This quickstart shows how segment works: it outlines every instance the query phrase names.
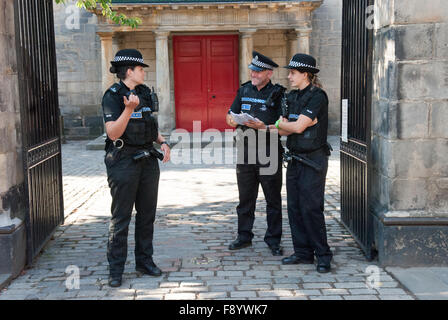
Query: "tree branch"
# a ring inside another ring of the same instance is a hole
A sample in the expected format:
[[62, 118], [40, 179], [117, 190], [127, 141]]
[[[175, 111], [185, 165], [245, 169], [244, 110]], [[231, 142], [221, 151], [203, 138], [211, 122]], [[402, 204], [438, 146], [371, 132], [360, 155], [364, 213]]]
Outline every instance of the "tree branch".
[[[97, 4], [100, 4], [102, 11], [103, 16], [104, 16], [111, 20], [115, 23], [121, 25], [125, 25], [129, 26], [133, 28], [137, 28], [142, 22], [140, 18], [129, 18], [123, 14], [119, 14], [111, 9], [112, 0], [77, 0], [77, 5], [79, 8], [83, 8], [87, 10], [94, 10], [97, 8]], [[64, 4], [69, 0], [54, 0], [58, 4]]]

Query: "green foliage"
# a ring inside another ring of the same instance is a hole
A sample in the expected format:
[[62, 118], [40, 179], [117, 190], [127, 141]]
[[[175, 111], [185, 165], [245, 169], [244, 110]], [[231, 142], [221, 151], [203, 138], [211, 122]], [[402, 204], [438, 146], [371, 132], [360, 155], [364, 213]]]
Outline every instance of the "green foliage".
[[[137, 18], [129, 18], [123, 14], [119, 14], [111, 9], [112, 0], [77, 0], [77, 5], [79, 8], [83, 8], [87, 10], [92, 10], [97, 8], [97, 4], [101, 5], [102, 10], [102, 14], [117, 24], [129, 26], [137, 29], [138, 25], [142, 23], [141, 19]], [[67, 2], [67, 0], [54, 0], [58, 4]]]

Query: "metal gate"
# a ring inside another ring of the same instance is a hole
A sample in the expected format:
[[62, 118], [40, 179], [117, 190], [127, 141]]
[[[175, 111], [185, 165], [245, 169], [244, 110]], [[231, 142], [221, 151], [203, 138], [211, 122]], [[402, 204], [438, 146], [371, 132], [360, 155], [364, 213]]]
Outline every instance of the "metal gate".
[[60, 134], [55, 44], [52, 0], [15, 0], [16, 41], [21, 115], [23, 157], [24, 165], [25, 187], [27, 195], [27, 213], [26, 218], [27, 240], [27, 264], [29, 265], [52, 235], [55, 229], [64, 219], [63, 208]]
[[341, 110], [341, 146], [340, 150], [341, 160], [341, 218], [343, 223], [350, 231], [361, 247], [369, 260], [373, 259], [373, 220], [370, 212], [369, 187], [370, 168], [369, 161], [370, 155], [371, 89], [373, 30], [368, 22], [368, 7], [373, 5], [374, 0], [343, 0], [342, 53], [342, 67], [341, 90], [342, 105]]

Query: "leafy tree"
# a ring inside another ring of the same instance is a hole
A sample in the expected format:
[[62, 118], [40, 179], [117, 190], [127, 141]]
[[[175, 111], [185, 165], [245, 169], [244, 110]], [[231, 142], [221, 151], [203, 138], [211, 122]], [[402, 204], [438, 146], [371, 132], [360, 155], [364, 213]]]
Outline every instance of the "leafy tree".
[[[130, 26], [133, 28], [137, 28], [138, 25], [142, 23], [140, 18], [129, 18], [123, 14], [119, 14], [111, 9], [112, 0], [77, 0], [77, 5], [79, 8], [83, 8], [87, 10], [92, 10], [96, 9], [98, 4], [102, 7], [102, 14], [117, 24]], [[56, 4], [65, 3], [69, 0], [55, 0]]]

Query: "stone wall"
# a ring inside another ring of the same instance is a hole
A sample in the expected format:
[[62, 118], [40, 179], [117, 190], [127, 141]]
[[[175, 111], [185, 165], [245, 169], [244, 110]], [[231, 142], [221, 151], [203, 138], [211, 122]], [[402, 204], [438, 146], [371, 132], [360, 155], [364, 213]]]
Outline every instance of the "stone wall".
[[[380, 260], [385, 264], [415, 265], [420, 264], [441, 264], [448, 263], [448, 183], [448, 130], [446, 124], [448, 120], [448, 52], [447, 42], [448, 26], [447, 22], [448, 2], [439, 0], [418, 1], [380, 0], [376, 3], [376, 15], [374, 65], [374, 92], [372, 110], [372, 194], [374, 202], [374, 213], [377, 224], [376, 242], [380, 252]], [[394, 227], [401, 226], [398, 231], [388, 227], [390, 221], [394, 221]], [[420, 228], [421, 237], [414, 234], [416, 226]]]
[[0, 289], [12, 279], [18, 275], [25, 264], [26, 237], [24, 222], [25, 218], [24, 201], [24, 180], [22, 158], [21, 126], [19, 96], [15, 34], [14, 11], [14, 0], [0, 1], [0, 81], [1, 85], [0, 92]]
[[95, 138], [103, 133], [103, 127], [102, 112], [100, 106], [103, 93], [101, 87], [101, 45], [96, 32], [96, 25], [97, 17], [93, 14], [77, 8], [72, 0], [65, 5], [59, 4], [54, 4], [54, 13], [58, 75], [59, 102], [61, 110], [61, 114], [64, 118], [64, 134], [67, 139], [78, 139]]
[[142, 54], [144, 58], [145, 63], [149, 65], [149, 67], [145, 69], [145, 84], [150, 87], [156, 87], [156, 57], [155, 40], [155, 36], [153, 32], [136, 32], [132, 33], [122, 33], [115, 36], [118, 45], [118, 49], [130, 48], [134, 48], [139, 50]]
[[312, 29], [310, 45], [310, 54], [316, 58], [320, 71], [318, 74], [322, 82], [323, 86], [329, 97], [329, 135], [340, 135], [340, 88], [341, 66], [341, 59], [342, 9], [342, 0], [324, 0], [321, 6], [312, 12]]
[[259, 30], [253, 34], [253, 49], [273, 59], [280, 67], [274, 70], [272, 80], [273, 83], [279, 83], [286, 87], [290, 86], [287, 78], [288, 74], [288, 69], [282, 67], [289, 63], [288, 36], [288, 30]]
[[22, 209], [16, 205], [22, 189], [24, 177], [23, 175], [22, 154], [21, 129], [19, 96], [15, 36], [13, 0], [8, 0], [0, 2], [0, 82], [2, 85], [0, 89], [0, 228], [14, 224], [18, 225], [24, 218], [24, 213]]

